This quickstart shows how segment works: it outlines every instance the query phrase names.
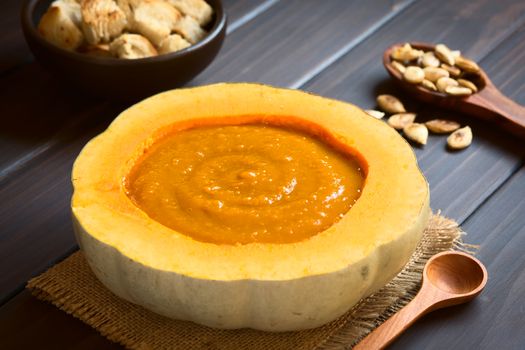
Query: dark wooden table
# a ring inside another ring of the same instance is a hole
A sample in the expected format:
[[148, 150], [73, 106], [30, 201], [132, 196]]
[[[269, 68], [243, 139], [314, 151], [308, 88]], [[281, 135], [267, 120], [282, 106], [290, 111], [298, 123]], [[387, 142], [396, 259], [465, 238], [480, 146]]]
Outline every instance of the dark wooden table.
[[[328, 0], [224, 0], [229, 17], [229, 28], [224, 47], [212, 65], [188, 85], [197, 85], [223, 81], [252, 81], [302, 89], [354, 103], [364, 108], [374, 108], [375, 96], [383, 91], [398, 94], [421, 120], [436, 117], [456, 119], [473, 127], [474, 143], [463, 152], [447, 152], [444, 137], [431, 136], [426, 147], [416, 149], [419, 163], [430, 184], [432, 207], [457, 220], [468, 233], [467, 242], [480, 245], [479, 257], [487, 266], [490, 276], [486, 291], [473, 303], [432, 313], [416, 324], [390, 348], [399, 349], [525, 349], [525, 142], [475, 119], [415, 103], [398, 92], [381, 65], [381, 52], [392, 43], [412, 40], [445, 43], [479, 62], [499, 88], [518, 103], [525, 104], [525, 0], [440, 1], [430, 0], [384, 0], [368, 1]], [[19, 24], [19, 0], [3, 0], [0, 18], [0, 349], [100, 349], [119, 348], [79, 321], [32, 297], [23, 289], [26, 282], [76, 250], [69, 212], [71, 165], [77, 154], [87, 141], [106, 127], [125, 105], [106, 100], [89, 98], [64, 85], [34, 62], [23, 39]]]

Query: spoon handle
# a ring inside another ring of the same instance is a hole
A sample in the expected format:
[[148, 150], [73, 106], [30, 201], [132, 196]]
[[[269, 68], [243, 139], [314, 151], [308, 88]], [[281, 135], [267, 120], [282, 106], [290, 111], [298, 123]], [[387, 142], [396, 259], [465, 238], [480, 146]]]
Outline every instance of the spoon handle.
[[498, 124], [506, 130], [520, 137], [525, 137], [525, 107], [518, 104], [502, 94], [489, 80], [486, 87], [479, 92], [469, 97], [466, 102], [467, 106], [474, 114]]
[[422, 289], [411, 302], [369, 334], [352, 349], [357, 350], [370, 350], [383, 349], [390, 344], [409, 327], [419, 318], [428, 312], [432, 310], [433, 298], [430, 298], [428, 293], [425, 293]]

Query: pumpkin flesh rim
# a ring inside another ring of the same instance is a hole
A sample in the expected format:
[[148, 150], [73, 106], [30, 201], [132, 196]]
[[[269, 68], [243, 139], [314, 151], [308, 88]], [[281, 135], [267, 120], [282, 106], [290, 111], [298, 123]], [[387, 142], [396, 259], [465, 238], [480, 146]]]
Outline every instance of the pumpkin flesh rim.
[[[105, 132], [90, 142], [78, 157], [73, 170], [73, 185], [72, 212], [81, 227], [96, 239], [113, 247], [129, 258], [151, 268], [178, 273], [197, 278], [224, 280], [257, 279], [264, 280], [286, 280], [338, 271], [365, 258], [380, 246], [397, 239], [409, 231], [428, 210], [428, 186], [418, 167], [412, 149], [394, 130], [352, 105], [296, 91], [279, 89], [253, 84], [217, 84], [204, 87], [175, 90], [154, 96], [124, 111]], [[361, 196], [351, 210], [338, 222], [326, 230], [303, 241], [285, 244], [253, 243], [240, 246], [229, 246], [200, 242], [157, 223], [134, 205], [123, 191], [122, 180], [138, 155], [159, 136], [152, 137], [151, 125], [160, 130], [181, 121], [194, 121], [200, 118], [216, 118], [217, 114], [242, 119], [248, 116], [289, 118], [293, 116], [319, 125], [344, 144], [360, 153], [368, 165], [368, 172]], [[229, 100], [246, 102], [241, 104], [224, 102]]]

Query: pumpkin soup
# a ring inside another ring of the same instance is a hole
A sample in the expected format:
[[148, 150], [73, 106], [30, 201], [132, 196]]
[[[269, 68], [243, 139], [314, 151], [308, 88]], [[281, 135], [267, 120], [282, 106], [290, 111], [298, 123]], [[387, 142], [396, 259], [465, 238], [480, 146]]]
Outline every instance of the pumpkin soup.
[[156, 142], [137, 163], [126, 179], [127, 193], [134, 203], [152, 218], [164, 225], [200, 241], [221, 244], [244, 244], [256, 242], [273, 243], [288, 243], [300, 241], [325, 230], [343, 217], [359, 197], [365, 178], [357, 160], [318, 138], [301, 131], [262, 124], [244, 125], [203, 126], [171, 133]]

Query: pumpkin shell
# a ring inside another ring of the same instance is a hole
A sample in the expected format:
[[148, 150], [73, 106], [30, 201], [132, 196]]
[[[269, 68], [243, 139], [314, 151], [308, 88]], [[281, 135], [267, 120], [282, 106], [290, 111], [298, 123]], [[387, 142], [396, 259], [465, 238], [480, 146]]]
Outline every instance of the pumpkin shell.
[[[396, 275], [408, 261], [421, 237], [430, 213], [428, 184], [418, 167], [413, 151], [396, 131], [352, 105], [299, 91], [282, 89], [257, 84], [229, 83], [168, 91], [149, 98], [131, 107], [119, 115], [107, 130], [86, 145], [75, 162], [72, 177], [74, 192], [71, 204], [76, 237], [93, 271], [103, 284], [118, 296], [167, 317], [191, 321], [211, 327], [230, 329], [247, 327], [267, 331], [289, 331], [318, 327], [342, 315], [360, 300], [382, 287]], [[223, 245], [201, 242], [168, 228], [153, 220], [132, 203], [124, 191], [123, 180], [144, 150], [176, 123], [192, 123], [197, 120], [213, 120], [235, 124], [256, 120], [275, 123], [313, 123], [320, 126], [338, 140], [354, 149], [367, 168], [366, 182], [359, 200], [341, 220], [326, 230], [306, 240], [287, 244], [252, 243], [243, 245]]]

